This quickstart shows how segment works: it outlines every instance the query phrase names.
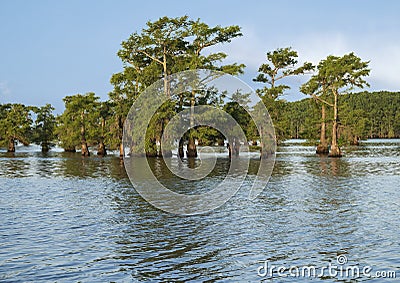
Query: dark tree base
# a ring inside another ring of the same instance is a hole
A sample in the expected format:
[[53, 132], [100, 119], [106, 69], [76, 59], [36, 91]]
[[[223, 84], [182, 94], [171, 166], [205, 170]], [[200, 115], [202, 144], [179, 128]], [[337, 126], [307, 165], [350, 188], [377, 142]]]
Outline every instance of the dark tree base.
[[49, 147], [42, 147], [41, 149], [42, 153], [48, 153], [50, 149]]
[[359, 141], [358, 137], [354, 137], [353, 141], [350, 143], [351, 145], [355, 146], [359, 146]]
[[146, 152], [146, 157], [157, 157], [158, 156], [157, 152]]
[[106, 150], [104, 149], [105, 150], [97, 151], [97, 155], [100, 156], [106, 156], [107, 154]]
[[15, 143], [14, 139], [10, 139], [8, 145], [7, 153], [8, 152], [15, 152]]
[[339, 158], [343, 156], [342, 155], [340, 151], [332, 151], [332, 149], [328, 156], [329, 157], [335, 158]]
[[102, 143], [100, 143], [98, 147], [97, 155], [100, 156], [106, 156], [107, 154], [107, 152], [104, 144]]
[[82, 152], [81, 156], [82, 155], [84, 157], [90, 157], [90, 153], [88, 151]]
[[178, 152], [178, 156], [181, 158], [185, 157], [184, 156], [184, 148], [183, 139], [181, 138], [179, 142]]
[[326, 155], [329, 154], [329, 150], [328, 146], [320, 145], [318, 145], [316, 151], [317, 155], [318, 154]]
[[188, 158], [193, 158], [197, 157], [197, 151], [194, 139], [193, 138], [189, 138], [189, 142], [188, 142], [186, 154]]
[[197, 157], [197, 150], [195, 149], [189, 149], [186, 153], [187, 157], [189, 158], [193, 158]]
[[172, 157], [172, 152], [171, 150], [167, 150], [165, 151], [164, 151], [160, 153], [160, 157], [163, 157], [168, 158]]

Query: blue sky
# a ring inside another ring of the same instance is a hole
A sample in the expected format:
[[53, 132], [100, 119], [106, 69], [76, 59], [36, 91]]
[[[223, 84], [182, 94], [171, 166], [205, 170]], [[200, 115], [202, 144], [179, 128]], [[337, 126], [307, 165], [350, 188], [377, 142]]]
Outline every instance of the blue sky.
[[[140, 31], [148, 20], [155, 20], [163, 16], [175, 17], [187, 14], [192, 18], [200, 18], [210, 25], [229, 25], [236, 24], [242, 27], [244, 36], [235, 40], [229, 45], [218, 46], [214, 50], [227, 52], [229, 56], [227, 62], [239, 62], [247, 65], [246, 72], [241, 78], [255, 88], [259, 86], [251, 81], [256, 74], [258, 66], [265, 61], [265, 53], [276, 48], [290, 46], [299, 52], [299, 61], [309, 61], [316, 63], [330, 54], [341, 55], [353, 51], [364, 60], [370, 60], [371, 74], [368, 80], [371, 85], [370, 90], [400, 90], [400, 18], [398, 14], [400, 7], [400, 1], [379, 1], [357, 0], [350, 1], [214, 1], [161, 1], [42, 1], [0, 0], [0, 103], [17, 102], [33, 105], [53, 104], [58, 112], [63, 110], [62, 98], [68, 95], [93, 91], [103, 99], [107, 99], [107, 94], [112, 88], [109, 81], [112, 74], [121, 70], [122, 64], [116, 54], [121, 44], [132, 32]], [[299, 85], [307, 79], [300, 77], [291, 81], [292, 88], [285, 97], [288, 100], [296, 100], [304, 97], [298, 90]]]

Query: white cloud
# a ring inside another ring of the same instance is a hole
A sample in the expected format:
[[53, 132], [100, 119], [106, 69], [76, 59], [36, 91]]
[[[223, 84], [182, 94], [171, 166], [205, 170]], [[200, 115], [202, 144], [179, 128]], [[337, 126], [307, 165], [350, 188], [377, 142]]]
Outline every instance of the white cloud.
[[300, 56], [316, 64], [322, 59], [326, 58], [327, 55], [342, 55], [350, 52], [354, 52], [358, 56], [365, 61], [370, 61], [370, 67], [371, 71], [370, 76], [366, 79], [370, 82], [372, 90], [378, 90], [382, 89], [389, 90], [400, 90], [400, 40], [392, 38], [376, 38], [374, 35], [370, 36], [349, 37], [342, 34], [334, 35], [309, 35], [299, 42], [297, 46]]
[[0, 96], [1, 98], [8, 97], [11, 93], [11, 89], [9, 87], [7, 82], [3, 81], [1, 81], [0, 84]]
[[254, 29], [247, 27], [242, 28], [243, 37], [233, 40], [225, 49], [228, 55], [229, 60], [245, 64], [249, 68], [257, 70], [261, 63], [265, 62], [266, 54], [267, 50], [263, 38], [257, 35]]
[[[371, 86], [371, 90], [390, 90], [395, 91], [400, 90], [400, 38], [395, 37], [385, 34], [362, 34], [354, 35], [346, 33], [346, 31], [340, 32], [313, 33], [290, 36], [266, 37], [255, 32], [255, 28], [247, 27], [243, 27], [243, 37], [233, 40], [231, 44], [224, 46], [223, 49], [229, 56], [229, 62], [237, 62], [246, 64], [247, 68], [246, 72], [255, 73], [260, 65], [265, 62], [265, 56], [267, 51], [271, 51], [279, 47], [286, 47], [290, 46], [299, 53], [299, 62], [309, 61], [315, 64], [329, 55], [335, 55], [340, 56], [349, 52], [353, 52], [363, 60], [370, 61], [371, 74], [367, 79]], [[295, 80], [301, 81], [303, 79], [299, 78]]]

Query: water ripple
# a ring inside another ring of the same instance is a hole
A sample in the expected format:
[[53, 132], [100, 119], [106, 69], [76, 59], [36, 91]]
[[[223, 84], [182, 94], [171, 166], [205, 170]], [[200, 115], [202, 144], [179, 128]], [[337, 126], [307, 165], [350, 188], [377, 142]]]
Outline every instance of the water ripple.
[[[0, 281], [13, 282], [133, 282], [137, 281], [190, 282], [218, 281], [225, 282], [258, 282], [257, 269], [261, 261], [267, 260], [276, 265], [302, 265], [313, 264], [321, 267], [336, 260], [337, 255], [345, 254], [351, 263], [372, 266], [376, 269], [396, 270], [400, 269], [399, 203], [400, 163], [400, 141], [362, 143], [360, 147], [346, 148], [344, 158], [337, 159], [315, 156], [313, 147], [304, 147], [297, 143], [286, 143], [280, 148], [271, 182], [254, 202], [246, 198], [259, 163], [256, 159], [252, 161], [248, 177], [238, 194], [222, 207], [205, 215], [186, 217], [171, 215], [156, 209], [143, 200], [132, 187], [118, 158], [111, 156], [104, 158], [81, 158], [79, 154], [23, 152], [12, 155], [0, 152]], [[175, 190], [188, 192], [188, 187], [200, 191], [222, 180], [227, 168], [227, 159], [222, 159], [212, 175], [202, 182], [192, 184], [170, 176], [162, 181], [168, 185], [178, 184]], [[279, 282], [293, 282], [292, 278], [279, 278]], [[341, 279], [326, 277], [324, 281], [337, 282]], [[296, 278], [296, 282], [308, 282], [308, 279]], [[366, 281], [364, 277], [354, 281]], [[376, 279], [368, 281], [381, 282]]]

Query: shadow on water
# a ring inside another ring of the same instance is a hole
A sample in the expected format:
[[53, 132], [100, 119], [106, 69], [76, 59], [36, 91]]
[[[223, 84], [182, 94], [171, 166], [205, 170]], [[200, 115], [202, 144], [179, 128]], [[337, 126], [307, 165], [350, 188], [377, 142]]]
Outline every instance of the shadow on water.
[[351, 173], [349, 169], [349, 161], [345, 158], [329, 158], [331, 157], [320, 155], [322, 156], [316, 156], [313, 158], [309, 158], [301, 163], [305, 168], [307, 173], [313, 175], [319, 176], [334, 177], [350, 177]]
[[50, 152], [46, 153], [38, 152], [22, 152], [20, 153], [0, 153], [0, 166], [1, 164], [0, 176], [12, 178], [27, 177], [54, 178], [86, 178], [109, 177], [117, 179], [127, 178], [126, 172], [122, 161], [118, 157], [112, 156], [101, 157], [95, 156], [83, 158], [79, 153], [57, 152]]

